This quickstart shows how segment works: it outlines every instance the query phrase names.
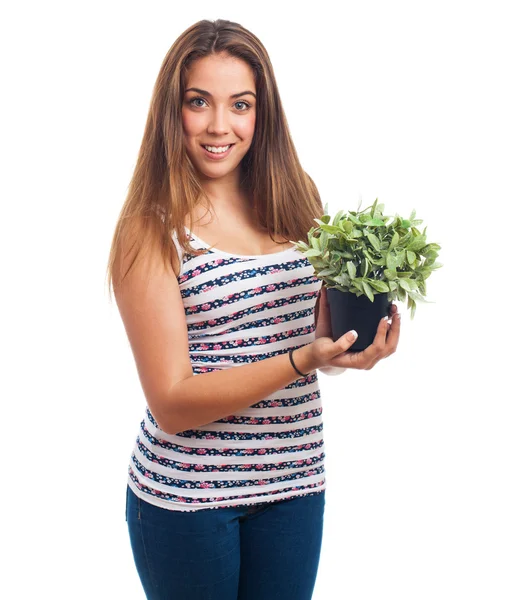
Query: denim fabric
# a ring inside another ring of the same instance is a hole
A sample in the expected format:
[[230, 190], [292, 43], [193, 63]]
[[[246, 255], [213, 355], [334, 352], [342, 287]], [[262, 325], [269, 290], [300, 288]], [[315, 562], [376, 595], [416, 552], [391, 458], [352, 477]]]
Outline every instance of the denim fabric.
[[313, 495], [250, 506], [203, 509], [193, 512], [173, 511], [155, 506], [137, 497], [127, 485], [126, 517], [135, 565], [148, 600], [310, 600], [315, 586], [322, 542], [325, 501], [325, 490]]

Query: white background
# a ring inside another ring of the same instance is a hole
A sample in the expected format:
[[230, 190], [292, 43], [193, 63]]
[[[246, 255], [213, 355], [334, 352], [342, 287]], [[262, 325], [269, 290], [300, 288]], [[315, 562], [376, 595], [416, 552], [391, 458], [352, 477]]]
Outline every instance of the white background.
[[165, 53], [180, 33], [201, 18], [235, 20], [254, 32], [268, 49], [299, 158], [333, 212], [380, 200], [388, 213], [408, 216], [413, 207], [428, 229], [428, 240], [442, 245], [439, 259], [445, 266], [428, 279], [428, 304], [419, 304], [413, 322], [405, 312], [398, 352], [368, 372], [350, 371], [336, 377], [319, 376], [323, 397], [328, 482], [324, 540], [314, 599], [404, 600], [526, 600], [527, 525], [525, 369], [525, 314], [527, 163], [526, 22], [520, 2], [453, 1], [429, 2], [265, 2], [223, 3], [203, 2], [21, 2], [3, 11], [1, 30], [2, 274], [2, 545], [9, 558], [1, 582], [9, 598], [144, 599], [130, 548], [125, 520], [126, 466], [145, 406], [132, 355], [116, 306], [105, 292], [105, 271], [111, 238], [139, 149], [153, 85]]

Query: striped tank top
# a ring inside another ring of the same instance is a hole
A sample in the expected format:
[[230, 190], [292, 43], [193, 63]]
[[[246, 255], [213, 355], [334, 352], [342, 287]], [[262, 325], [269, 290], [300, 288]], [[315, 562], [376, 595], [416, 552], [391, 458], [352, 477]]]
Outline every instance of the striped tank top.
[[[147, 502], [169, 510], [189, 511], [253, 505], [320, 493], [326, 488], [321, 396], [316, 368], [253, 405], [209, 424], [175, 434], [169, 434], [160, 429], [147, 405], [132, 452], [128, 468], [128, 485], [137, 496]], [[174, 231], [172, 237], [182, 264], [178, 281], [186, 315], [190, 359], [194, 376], [223, 369], [234, 368], [284, 353], [315, 341], [314, 307], [322, 284], [309, 261], [295, 247], [265, 255], [236, 255], [212, 248], [200, 257], [184, 253]], [[185, 227], [192, 248], [208, 248], [207, 244]]]

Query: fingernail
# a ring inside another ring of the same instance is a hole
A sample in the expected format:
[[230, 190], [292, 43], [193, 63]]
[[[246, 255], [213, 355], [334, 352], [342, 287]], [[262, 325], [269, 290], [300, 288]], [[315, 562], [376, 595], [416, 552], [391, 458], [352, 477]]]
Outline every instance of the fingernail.
[[350, 330], [346, 335], [346, 336], [349, 341], [353, 341], [357, 336], [357, 332], [354, 330]]

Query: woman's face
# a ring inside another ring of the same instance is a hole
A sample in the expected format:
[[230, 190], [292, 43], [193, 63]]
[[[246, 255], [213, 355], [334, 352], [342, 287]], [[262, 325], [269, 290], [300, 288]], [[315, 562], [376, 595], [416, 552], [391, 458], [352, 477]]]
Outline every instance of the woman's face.
[[[194, 166], [205, 178], [218, 179], [230, 174], [237, 169], [243, 157], [249, 149], [253, 138], [256, 116], [256, 93], [254, 77], [251, 69], [245, 61], [223, 54], [201, 58], [192, 64], [184, 91], [182, 113], [185, 148]], [[213, 146], [223, 150], [219, 153], [208, 150], [204, 146]], [[225, 146], [230, 147], [223, 152]]]

